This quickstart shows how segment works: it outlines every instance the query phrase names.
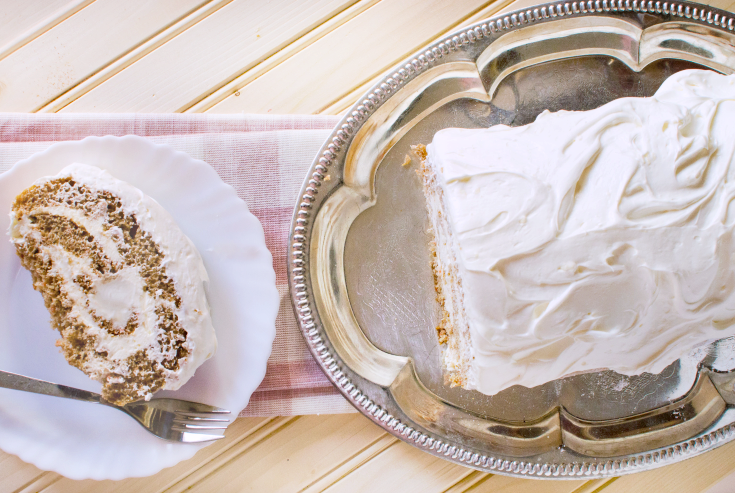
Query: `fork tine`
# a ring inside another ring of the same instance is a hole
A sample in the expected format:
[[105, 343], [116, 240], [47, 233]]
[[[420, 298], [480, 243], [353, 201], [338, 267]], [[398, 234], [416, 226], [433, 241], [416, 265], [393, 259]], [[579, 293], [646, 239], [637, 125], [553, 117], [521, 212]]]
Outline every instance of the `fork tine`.
[[229, 414], [232, 413], [228, 410], [223, 408], [219, 408], [198, 403], [189, 403], [189, 410], [184, 412], [194, 412], [212, 414]]
[[224, 437], [224, 432], [234, 417], [230, 417], [230, 412], [227, 410], [193, 402], [166, 398], [162, 398], [144, 402], [136, 402], [130, 403], [123, 407], [115, 407], [125, 412], [131, 416], [152, 433], [160, 438], [187, 443], [194, 443], [220, 439]]
[[228, 414], [222, 413], [199, 413], [183, 411], [174, 411], [174, 418], [176, 419], [197, 421], [200, 420], [213, 420], [225, 422], [229, 422], [231, 421]]
[[172, 429], [187, 430], [225, 430], [228, 426], [207, 425], [190, 423], [176, 420], [172, 425]]
[[211, 416], [225, 416], [231, 414], [230, 411], [224, 410], [220, 410], [213, 412], [197, 411], [185, 410], [187, 411], [181, 410], [174, 411], [177, 415], [186, 416], [197, 417], [201, 417], [205, 418]]
[[186, 432], [182, 432], [180, 441], [186, 443], [198, 443], [202, 442], [218, 440], [225, 437], [222, 435], [213, 435], [197, 433]]
[[228, 419], [224, 419], [212, 418], [193, 416], [180, 416], [176, 415], [173, 421], [180, 421], [208, 423], [228, 423], [231, 421]]

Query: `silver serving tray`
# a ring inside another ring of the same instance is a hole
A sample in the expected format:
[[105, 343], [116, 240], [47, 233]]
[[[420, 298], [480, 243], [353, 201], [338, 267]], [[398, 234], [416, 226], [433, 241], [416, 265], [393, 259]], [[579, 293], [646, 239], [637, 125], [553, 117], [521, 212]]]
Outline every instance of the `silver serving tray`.
[[318, 155], [306, 179], [294, 215], [290, 238], [289, 277], [293, 304], [308, 345], [330, 380], [362, 413], [394, 435], [430, 453], [481, 470], [510, 475], [566, 478], [610, 476], [645, 470], [683, 460], [732, 440], [735, 436], [735, 341], [729, 338], [696, 350], [658, 375], [622, 376], [610, 371], [582, 374], [532, 388], [512, 387], [492, 397], [443, 385], [436, 327], [439, 317], [430, 265], [428, 222], [416, 166], [402, 167], [410, 145], [430, 142], [435, 131], [447, 127], [485, 127], [497, 124], [520, 125], [531, 122], [544, 109], [589, 110], [621, 96], [651, 96], [668, 75], [686, 68], [708, 68], [727, 74], [735, 72], [735, 15], [691, 2], [599, 1], [551, 3], [493, 18], [465, 28], [434, 43], [401, 64], [348, 111]]

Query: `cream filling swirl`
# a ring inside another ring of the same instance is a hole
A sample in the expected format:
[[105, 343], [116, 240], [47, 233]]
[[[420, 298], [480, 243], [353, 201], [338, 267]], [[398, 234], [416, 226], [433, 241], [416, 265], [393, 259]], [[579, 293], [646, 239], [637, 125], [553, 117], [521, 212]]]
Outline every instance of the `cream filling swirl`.
[[[134, 216], [141, 232], [151, 236], [162, 256], [166, 275], [173, 283], [180, 306], [146, 292], [138, 266], [124, 265], [121, 251], [128, 248], [119, 227], [105, 227], [104, 220], [107, 203], [100, 203], [101, 210], [86, 214], [76, 208], [59, 206], [40, 207], [33, 212], [63, 217], [82, 227], [91, 235], [105, 257], [118, 266], [115, 272], [101, 274], [94, 269], [89, 259], [77, 257], [58, 245], [40, 245], [42, 252], [52, 260], [52, 273], [63, 279], [63, 292], [73, 306], [70, 316], [84, 323], [90, 335], [96, 337], [96, 351], [106, 354], [106, 358], [91, 358], [84, 370], [94, 375], [103, 375], [112, 370], [126, 374], [126, 359], [143, 349], [149, 359], [159, 363], [176, 357], [176, 349], [162, 347], [159, 340], [164, 330], [158, 324], [157, 306], [169, 309], [186, 332], [187, 356], [179, 360], [179, 367], [175, 370], [162, 369], [166, 382], [163, 389], [175, 390], [185, 383], [202, 363], [214, 354], [217, 344], [205, 292], [208, 277], [200, 255], [191, 241], [184, 235], [168, 212], [158, 203], [133, 186], [115, 178], [102, 169], [78, 163], [67, 166], [57, 175], [39, 179], [33, 184], [41, 186], [48, 181], [68, 177], [94, 191], [106, 191], [118, 198], [125, 213]], [[11, 213], [10, 237], [13, 243], [23, 242], [25, 237], [34, 237], [41, 243], [42, 237], [26, 216], [19, 220]], [[93, 288], [87, 293], [74, 281], [81, 276], [93, 281]], [[131, 317], [136, 317], [135, 329], [127, 334], [124, 329]], [[111, 322], [114, 334], [101, 326], [95, 318]]]

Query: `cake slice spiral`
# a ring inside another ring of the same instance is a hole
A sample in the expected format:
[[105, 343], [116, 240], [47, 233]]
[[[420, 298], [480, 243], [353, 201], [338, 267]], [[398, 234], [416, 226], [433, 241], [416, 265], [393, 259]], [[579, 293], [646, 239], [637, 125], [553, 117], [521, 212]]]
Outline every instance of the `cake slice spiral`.
[[55, 176], [41, 178], [17, 196], [11, 211], [10, 236], [23, 265], [32, 275], [34, 288], [42, 294], [53, 325], [62, 334], [57, 344], [68, 362], [102, 384], [102, 395], [107, 401], [120, 405], [149, 397], [159, 389], [176, 390], [188, 380], [199, 366], [216, 352], [216, 339], [204, 290], [208, 277], [199, 253], [162, 206], [136, 188], [93, 166], [73, 163]]

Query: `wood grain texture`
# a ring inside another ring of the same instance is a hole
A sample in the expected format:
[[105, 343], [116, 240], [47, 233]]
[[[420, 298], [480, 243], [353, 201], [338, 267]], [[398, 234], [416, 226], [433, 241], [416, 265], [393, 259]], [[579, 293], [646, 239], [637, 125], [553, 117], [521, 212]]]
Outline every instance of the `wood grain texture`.
[[[735, 469], [735, 442], [731, 442], [707, 453], [679, 463], [649, 471], [621, 477], [603, 489], [604, 493], [625, 493], [633, 491], [649, 492], [660, 491], [668, 493], [686, 493], [703, 492], [717, 483], [719, 479], [725, 476]], [[730, 491], [735, 491], [734, 484]]]
[[443, 493], [463, 493], [469, 491], [474, 487], [478, 485], [490, 477], [492, 474], [479, 471], [472, 471], [466, 476], [444, 491]]
[[704, 493], [732, 493], [735, 489], [735, 469], [726, 475], [717, 480], [713, 485], [705, 490]]
[[154, 50], [162, 46], [175, 37], [203, 20], [234, 0], [210, 0], [166, 27], [144, 41], [136, 45], [122, 55], [98, 70], [93, 74], [37, 109], [38, 112], [56, 112], [136, 62]]
[[0, 10], [0, 59], [4, 58], [14, 51], [31, 41], [47, 30], [60, 23], [94, 1], [95, 0], [27, 0], [22, 2], [5, 2]]
[[204, 98], [184, 110], [184, 112], [203, 112], [207, 110], [229, 96], [235, 94], [239, 88], [244, 86], [296, 54], [342, 25], [376, 4], [380, 0], [359, 0], [358, 2], [316, 27], [294, 42], [256, 64], [253, 68], [246, 70], [243, 74], [223, 85]]
[[386, 433], [367, 446], [333, 468], [303, 489], [300, 493], [315, 493], [323, 491], [332, 484], [361, 466], [397, 442], [398, 439]]
[[254, 2], [246, 0], [236, 0], [180, 34], [116, 75], [81, 96], [62, 110], [80, 112], [109, 112], [124, 111], [147, 112], [174, 112], [189, 107], [227, 82], [235, 78], [264, 58], [269, 56], [352, 4], [356, 0], [315, 0], [308, 2], [297, 0], [272, 0], [268, 2]]
[[40, 475], [33, 481], [24, 487], [13, 492], [15, 493], [37, 493], [46, 490], [58, 482], [63, 479], [63, 477], [53, 472], [45, 472]]
[[478, 483], [465, 491], [468, 493], [580, 493], [580, 489], [585, 487], [591, 482], [585, 480], [551, 481], [540, 479], [522, 479], [499, 475], [488, 475], [485, 480]]
[[735, 1], [731, 0], [709, 0], [707, 1], [702, 1], [701, 3], [732, 12], [735, 5]]
[[474, 471], [443, 493], [478, 493], [487, 492], [492, 493], [505, 491], [523, 493], [595, 493], [600, 491], [615, 479], [608, 479], [569, 481], [552, 481], [510, 478], [478, 471]]
[[[319, 110], [319, 114], [340, 115], [354, 104], [362, 96], [383, 77], [386, 71], [402, 61], [402, 59], [395, 59], [388, 64], [385, 70], [381, 71], [378, 75], [356, 87], [349, 92], [330, 101], [324, 102], [324, 106]], [[537, 0], [517, 0], [510, 3], [498, 1], [494, 2], [465, 19], [462, 24], [471, 24], [495, 15], [527, 7], [538, 4]]]
[[127, 0], [123, 3], [116, 0], [98, 0], [60, 24], [47, 31], [0, 61], [0, 111], [33, 111], [92, 75], [106, 65], [203, 2], [199, 0]]
[[573, 493], [597, 493], [602, 492], [604, 488], [608, 486], [618, 478], [612, 477], [614, 478], [607, 478], [601, 479], [591, 480], [587, 482], [583, 485], [576, 489]]
[[21, 490], [33, 482], [46, 473], [34, 466], [26, 463], [16, 456], [0, 451], [0, 493], [12, 493]]
[[201, 474], [201, 470], [227, 460], [233, 454], [237, 454], [273, 434], [296, 418], [292, 417], [282, 418], [240, 418], [228, 427], [224, 438], [199, 451], [195, 456], [148, 478], [132, 478], [120, 481], [98, 481], [90, 480], [78, 481], [62, 478], [43, 490], [46, 493], [114, 493], [118, 492], [155, 493], [170, 490], [178, 485], [185, 484], [187, 479], [196, 478], [197, 474]]
[[332, 101], [383, 72], [393, 61], [402, 59], [441, 33], [451, 29], [489, 3], [483, 0], [456, 0], [449, 2], [438, 0], [383, 0], [248, 84], [237, 89], [235, 93], [207, 111], [221, 113], [316, 113]]
[[[253, 491], [258, 492], [288, 492], [299, 491], [313, 484], [356, 455], [378, 443], [385, 434], [383, 430], [361, 415], [310, 416], [300, 417], [276, 433], [221, 465], [196, 482], [188, 485], [186, 490], [195, 493], [216, 491], [220, 493]], [[183, 491], [177, 486], [172, 492]]]
[[460, 466], [429, 454], [403, 442], [397, 442], [352, 473], [346, 475], [324, 490], [329, 493], [371, 493], [377, 491], [395, 491], [400, 488], [401, 493], [413, 493], [438, 492], [446, 490], [473, 472], [470, 468]]

